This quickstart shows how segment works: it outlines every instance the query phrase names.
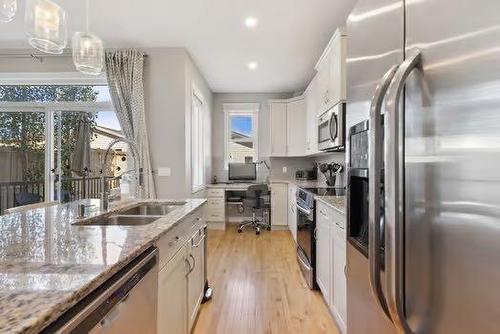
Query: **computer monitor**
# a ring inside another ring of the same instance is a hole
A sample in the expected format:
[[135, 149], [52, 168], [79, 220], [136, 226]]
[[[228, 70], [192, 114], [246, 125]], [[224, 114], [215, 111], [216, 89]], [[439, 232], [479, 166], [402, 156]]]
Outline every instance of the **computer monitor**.
[[228, 166], [229, 171], [228, 176], [229, 181], [255, 181], [257, 176], [256, 167], [256, 163], [229, 163]]

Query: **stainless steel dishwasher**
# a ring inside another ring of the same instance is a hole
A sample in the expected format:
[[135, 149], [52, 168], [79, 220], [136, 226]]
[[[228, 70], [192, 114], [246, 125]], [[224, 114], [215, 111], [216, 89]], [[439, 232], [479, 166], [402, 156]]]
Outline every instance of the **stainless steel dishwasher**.
[[157, 296], [158, 274], [158, 250], [152, 247], [148, 249], [110, 279], [90, 294], [43, 331], [45, 333], [88, 333], [151, 334], [156, 333], [157, 321]]

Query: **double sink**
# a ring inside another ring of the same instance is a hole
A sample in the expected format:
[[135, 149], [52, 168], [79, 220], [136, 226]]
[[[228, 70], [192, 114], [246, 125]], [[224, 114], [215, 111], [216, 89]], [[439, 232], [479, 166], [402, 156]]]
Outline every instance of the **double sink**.
[[115, 212], [111, 215], [107, 215], [99, 216], [94, 218], [76, 222], [74, 225], [125, 225], [129, 226], [134, 225], [147, 225], [157, 220], [173, 211], [186, 203], [187, 202], [173, 202], [163, 203], [141, 203]]

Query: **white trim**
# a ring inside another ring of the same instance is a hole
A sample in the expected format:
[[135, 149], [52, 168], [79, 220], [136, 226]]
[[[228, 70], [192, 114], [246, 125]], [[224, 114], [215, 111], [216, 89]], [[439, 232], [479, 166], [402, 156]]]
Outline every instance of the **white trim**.
[[316, 64], [315, 63], [314, 69], [319, 72], [319, 67], [321, 66], [322, 62], [326, 60], [327, 57], [330, 52], [336, 38], [343, 36], [346, 36], [345, 29], [344, 27], [339, 27], [334, 33], [328, 43], [320, 57]]
[[240, 112], [244, 113], [253, 112], [259, 112], [260, 108], [260, 103], [225, 103], [224, 102], [223, 107], [224, 112], [231, 112], [235, 113]]
[[97, 76], [92, 76], [77, 72], [4, 72], [0, 74], [0, 85], [107, 85], [106, 75], [103, 73]]
[[114, 111], [113, 105], [111, 101], [101, 102], [45, 102], [16, 102], [0, 101], [0, 110], [5, 112], [14, 111], [18, 112], [23, 111], [38, 111], [51, 110], [74, 111], [96, 112], [101, 111]]
[[[192, 194], [198, 193], [206, 188], [206, 167], [204, 137], [205, 133], [204, 128], [205, 123], [204, 121], [205, 113], [207, 112], [206, 103], [203, 95], [196, 85], [193, 82], [191, 85], [191, 127], [190, 131], [191, 139], [190, 137], [191, 146], [190, 150], [191, 158], [191, 188]], [[201, 129], [202, 143], [201, 148], [202, 163], [201, 161], [202, 169], [202, 185], [194, 185], [194, 173], [195, 169], [193, 155], [193, 147], [194, 143], [193, 138], [193, 132], [194, 118], [193, 116], [195, 99], [199, 100], [201, 104]]]

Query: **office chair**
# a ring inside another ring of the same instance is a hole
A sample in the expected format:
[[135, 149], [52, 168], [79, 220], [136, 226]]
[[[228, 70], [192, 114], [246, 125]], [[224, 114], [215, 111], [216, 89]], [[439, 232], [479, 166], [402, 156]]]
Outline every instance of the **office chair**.
[[268, 228], [267, 224], [264, 224], [263, 220], [257, 217], [256, 212], [264, 209], [264, 202], [263, 195], [268, 195], [269, 188], [267, 184], [258, 184], [249, 186], [245, 194], [243, 201], [244, 207], [252, 207], [252, 219], [248, 221], [244, 221], [238, 228], [238, 232], [241, 233], [245, 227], [249, 226], [254, 228], [257, 235], [260, 234], [261, 227]]

